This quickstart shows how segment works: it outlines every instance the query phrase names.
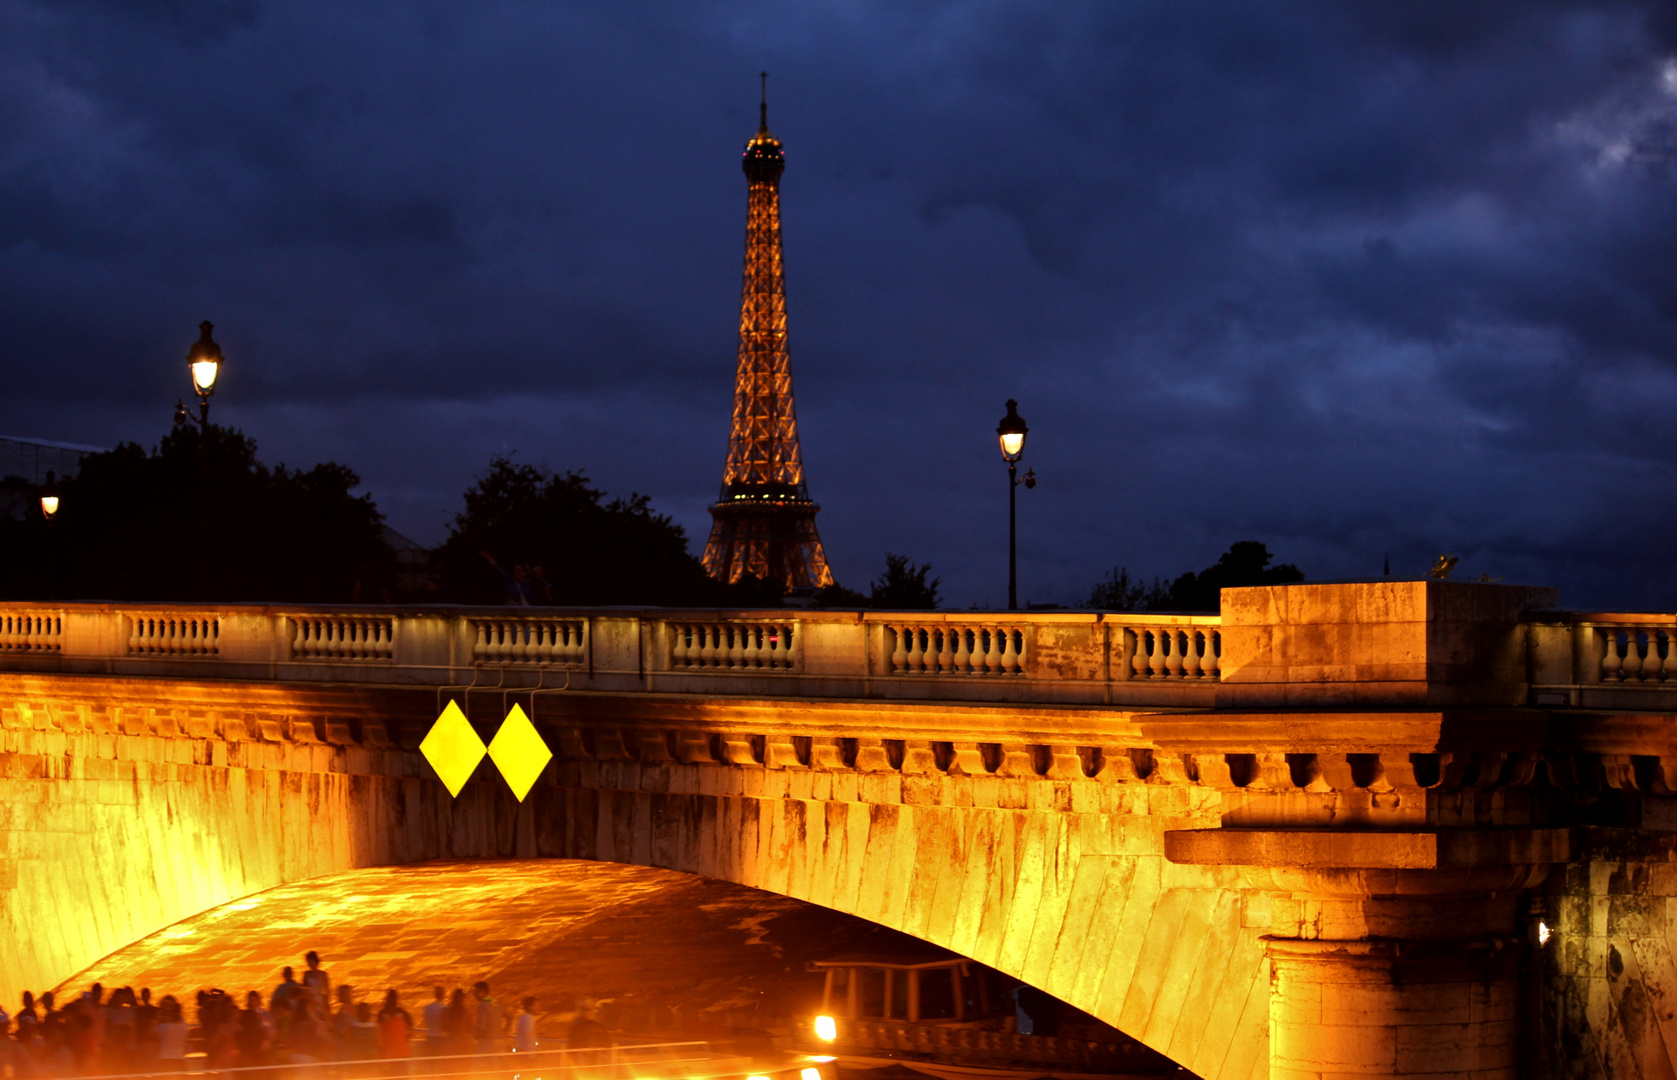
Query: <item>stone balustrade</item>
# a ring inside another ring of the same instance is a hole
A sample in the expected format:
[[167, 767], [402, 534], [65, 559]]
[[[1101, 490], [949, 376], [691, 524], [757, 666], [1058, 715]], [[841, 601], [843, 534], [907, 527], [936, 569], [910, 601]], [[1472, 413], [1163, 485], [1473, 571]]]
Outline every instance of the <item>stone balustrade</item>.
[[[76, 603], [0, 603], [0, 669], [191, 677], [482, 686], [547, 685], [545, 671], [564, 672], [570, 688], [759, 696], [872, 697], [1199, 708], [1350, 703], [1343, 687], [1390, 696], [1421, 684], [1389, 663], [1376, 691], [1366, 677], [1340, 681], [1334, 673], [1351, 670], [1331, 649], [1314, 657], [1320, 634], [1284, 645], [1287, 616], [1271, 631], [1267, 609], [1247, 609], [1263, 590], [1235, 590], [1243, 596], [1221, 616], [1076, 612], [867, 612], [379, 607]], [[1677, 706], [1677, 615], [1519, 609], [1516, 603], [1504, 639], [1477, 630], [1474, 644], [1498, 686], [1465, 689], [1453, 699], [1417, 698], [1413, 704], [1530, 704], [1542, 707], [1665, 708]], [[1422, 585], [1392, 583], [1399, 594]], [[1474, 587], [1449, 584], [1446, 596]]]
[[1677, 701], [1677, 615], [1570, 611], [1529, 612], [1527, 619], [1532, 705], [1602, 708], [1671, 708]]
[[51, 604], [0, 604], [0, 669], [194, 678], [485, 687], [547, 686], [547, 671], [563, 672], [569, 689], [718, 695], [905, 698], [1195, 707], [1211, 706], [1220, 671], [1218, 620], [1215, 616], [1041, 612], [998, 614], [634, 609], [535, 609], [373, 606], [355, 607], [89, 603]]

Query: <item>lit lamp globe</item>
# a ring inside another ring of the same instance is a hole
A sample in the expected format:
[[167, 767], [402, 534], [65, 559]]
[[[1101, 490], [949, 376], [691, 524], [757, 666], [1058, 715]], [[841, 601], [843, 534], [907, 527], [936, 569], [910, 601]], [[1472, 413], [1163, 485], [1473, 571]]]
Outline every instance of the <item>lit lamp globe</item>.
[[1017, 411], [1017, 400], [1009, 399], [1006, 403], [1007, 413], [1002, 419], [997, 429], [1002, 455], [1008, 463], [1017, 462], [1021, 456], [1029, 428]]
[[188, 358], [194, 390], [202, 398], [213, 394], [223, 357], [221, 349], [213, 340], [211, 334], [214, 325], [207, 320], [201, 323], [201, 338], [189, 349]]
[[40, 492], [40, 504], [44, 520], [50, 521], [56, 516], [60, 507], [60, 492], [55, 480], [55, 472], [48, 470], [47, 475], [47, 482]]

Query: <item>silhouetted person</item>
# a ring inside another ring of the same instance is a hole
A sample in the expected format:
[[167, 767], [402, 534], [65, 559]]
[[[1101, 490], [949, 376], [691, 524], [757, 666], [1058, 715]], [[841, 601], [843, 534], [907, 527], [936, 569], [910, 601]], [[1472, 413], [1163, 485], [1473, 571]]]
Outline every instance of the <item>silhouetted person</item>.
[[306, 989], [296, 981], [293, 968], [287, 965], [282, 970], [282, 981], [273, 989], [269, 1001], [272, 1010], [276, 1015], [291, 1010], [296, 996], [306, 993]]
[[268, 1012], [262, 1008], [261, 996], [255, 991], [250, 991], [247, 996], [245, 1009], [239, 1013], [236, 1037], [240, 1066], [249, 1067], [267, 1064], [270, 1056], [274, 1029]]
[[508, 573], [487, 550], [480, 550], [479, 554], [496, 572], [502, 579], [506, 589], [505, 604], [511, 606], [531, 606], [534, 602], [529, 568], [524, 564], [516, 564], [512, 573]]
[[475, 1034], [478, 1054], [492, 1053], [498, 1051], [498, 1043], [505, 1033], [506, 1017], [489, 992], [489, 985], [485, 980], [475, 983], [473, 989], [477, 1004], [475, 1023]]
[[439, 1056], [445, 1052], [447, 1035], [445, 1027], [445, 1018], [448, 1008], [443, 987], [439, 985], [434, 987], [434, 1000], [423, 1007], [423, 1020], [426, 1034], [425, 1051], [426, 1056]]
[[188, 1030], [180, 1003], [171, 995], [165, 995], [160, 1004], [156, 1031], [158, 1039], [157, 1060], [159, 1070], [166, 1073], [183, 1073]]
[[445, 1054], [450, 1056], [471, 1054], [474, 1029], [474, 1018], [466, 1003], [464, 990], [456, 989], [452, 994], [443, 1019], [446, 1041]]
[[388, 1059], [407, 1058], [411, 1056], [411, 1017], [400, 1005], [397, 991], [392, 989], [387, 991], [386, 997], [377, 1017], [378, 1031], [378, 1057]]
[[531, 1053], [537, 1049], [537, 1044], [534, 1009], [536, 998], [527, 995], [521, 1002], [522, 1009], [516, 1020], [514, 1028], [514, 1052]]
[[301, 980], [305, 988], [316, 995], [318, 1004], [323, 1014], [329, 1006], [330, 998], [330, 981], [328, 975], [320, 965], [320, 958], [317, 952], [310, 950], [305, 956], [307, 967]]
[[156, 1026], [159, 1021], [159, 1008], [151, 1002], [151, 992], [149, 988], [142, 988], [135, 1009], [134, 1037], [135, 1041], [135, 1065], [143, 1071], [150, 1068], [157, 1055], [157, 1035]]
[[[582, 1001], [579, 1006], [578, 1012], [568, 1031], [567, 1046], [572, 1050], [580, 1049], [591, 1051], [609, 1045], [609, 1032], [598, 1020], [599, 1003], [592, 1001]], [[598, 1053], [587, 1053], [573, 1059], [577, 1064], [592, 1065], [600, 1059]]]

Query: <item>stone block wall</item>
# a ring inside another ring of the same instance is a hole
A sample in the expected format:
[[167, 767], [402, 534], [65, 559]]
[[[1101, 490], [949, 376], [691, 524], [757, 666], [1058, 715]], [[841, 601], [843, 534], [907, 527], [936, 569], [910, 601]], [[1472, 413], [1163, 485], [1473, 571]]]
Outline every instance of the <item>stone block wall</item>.
[[1541, 955], [1544, 1079], [1601, 1078], [1613, 1080], [1670, 1080], [1677, 1071], [1677, 833], [1630, 828], [1581, 827], [1574, 830], [1574, 862], [1554, 870], [1545, 888], [1545, 919], [1553, 934]]

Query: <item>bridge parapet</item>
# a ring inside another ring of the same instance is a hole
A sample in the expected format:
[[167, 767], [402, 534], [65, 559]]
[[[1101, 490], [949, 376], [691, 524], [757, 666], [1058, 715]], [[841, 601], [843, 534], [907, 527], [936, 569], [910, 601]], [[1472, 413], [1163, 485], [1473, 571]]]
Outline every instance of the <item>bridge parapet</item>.
[[1052, 612], [1011, 613], [738, 611], [696, 610], [73, 603], [0, 605], [0, 670], [303, 682], [542, 687], [628, 692], [852, 698], [862, 697], [1195, 707], [1211, 706], [1219, 679], [1220, 633], [1218, 616]]

